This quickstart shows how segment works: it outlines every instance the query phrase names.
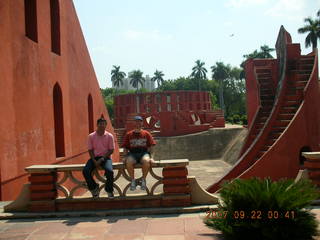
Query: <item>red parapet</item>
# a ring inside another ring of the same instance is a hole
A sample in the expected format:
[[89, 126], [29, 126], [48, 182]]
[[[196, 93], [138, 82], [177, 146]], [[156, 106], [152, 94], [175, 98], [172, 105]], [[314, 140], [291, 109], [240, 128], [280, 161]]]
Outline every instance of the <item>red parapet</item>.
[[189, 134], [208, 130], [211, 127], [225, 127], [224, 115], [221, 110], [212, 110], [212, 106], [209, 92], [187, 91], [167, 91], [163, 92], [157, 92], [119, 95], [115, 97], [115, 127], [130, 130], [134, 128], [133, 116], [140, 115], [144, 118], [144, 128], [155, 131], [160, 131], [159, 136], [175, 136]]

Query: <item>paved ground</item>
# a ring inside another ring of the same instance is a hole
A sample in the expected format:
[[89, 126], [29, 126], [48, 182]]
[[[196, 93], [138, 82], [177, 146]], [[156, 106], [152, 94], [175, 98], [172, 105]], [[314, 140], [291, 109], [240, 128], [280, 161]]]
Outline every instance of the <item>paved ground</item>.
[[[16, 220], [6, 220], [0, 221], [0, 240], [105, 240], [109, 239], [126, 240], [222, 240], [222, 234], [218, 231], [209, 228], [204, 225], [203, 220], [205, 216], [205, 212], [199, 213], [183, 214], [136, 216], [91, 217], [63, 218]], [[206, 188], [213, 183], [227, 171], [232, 167], [225, 162], [218, 160], [205, 160], [203, 161], [192, 161], [188, 167], [189, 175], [195, 176], [202, 187]], [[312, 210], [316, 215], [319, 222], [320, 219], [320, 206]], [[6, 203], [0, 202], [0, 208]], [[158, 170], [154, 172], [162, 174]], [[318, 236], [317, 240], [320, 240]]]
[[138, 216], [122, 217], [111, 217], [107, 219], [95, 218], [67, 219], [16, 221], [0, 221], [0, 240], [78, 240], [82, 239], [89, 240], [102, 240], [106, 239], [129, 240], [205, 240], [222, 239], [220, 233], [214, 230], [207, 228], [203, 223], [199, 214], [186, 214], [179, 216], [175, 215], [171, 216], [154, 216], [142, 217]]
[[[59, 219], [41, 220], [37, 219], [31, 220], [22, 220], [0, 221], [0, 240], [110, 240], [116, 239], [119, 240], [223, 240], [221, 232], [210, 229], [203, 224], [202, 218], [206, 214], [202, 213], [200, 214], [166, 215], [148, 216], [111, 217], [105, 218], [77, 218]], [[312, 210], [317, 216], [318, 222], [320, 218], [320, 208]]]

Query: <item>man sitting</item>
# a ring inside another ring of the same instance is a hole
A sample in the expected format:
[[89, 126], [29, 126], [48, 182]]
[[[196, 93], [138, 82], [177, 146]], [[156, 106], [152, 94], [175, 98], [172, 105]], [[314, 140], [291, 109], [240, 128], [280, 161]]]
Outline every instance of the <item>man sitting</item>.
[[143, 123], [143, 118], [140, 116], [134, 116], [135, 124], [135, 129], [130, 131], [126, 133], [122, 147], [125, 148], [125, 154], [126, 156], [125, 161], [128, 172], [131, 179], [130, 190], [132, 191], [136, 189], [136, 182], [134, 176], [134, 164], [138, 163], [142, 163], [142, 175], [143, 173], [141, 184], [141, 189], [144, 190], [146, 189], [146, 178], [148, 173], [151, 166], [151, 162], [153, 161], [152, 156], [152, 148], [156, 143], [153, 138], [151, 134], [147, 131], [142, 129]]
[[103, 118], [97, 119], [97, 130], [88, 136], [88, 150], [90, 157], [85, 166], [83, 170], [83, 174], [84, 176], [89, 190], [92, 194], [93, 198], [97, 198], [99, 195], [99, 185], [93, 180], [92, 173], [94, 169], [100, 166], [105, 170], [105, 175], [107, 180], [105, 186], [105, 190], [110, 198], [114, 198], [113, 192], [113, 188], [114, 176], [111, 157], [110, 157], [114, 150], [114, 140], [113, 135], [105, 130], [106, 129], [107, 121]]

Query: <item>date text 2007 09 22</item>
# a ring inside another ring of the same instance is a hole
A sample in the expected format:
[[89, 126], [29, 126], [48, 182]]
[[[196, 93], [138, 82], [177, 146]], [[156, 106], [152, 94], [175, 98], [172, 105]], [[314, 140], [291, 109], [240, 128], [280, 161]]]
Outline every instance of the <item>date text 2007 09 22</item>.
[[206, 213], [206, 219], [220, 219], [227, 218], [231, 213], [231, 217], [235, 219], [294, 219], [295, 217], [295, 211], [286, 211], [282, 212], [270, 210], [268, 211], [253, 210], [249, 212], [240, 210], [238, 211], [233, 211], [232, 213], [227, 211], [217, 210], [213, 209], [209, 209]]

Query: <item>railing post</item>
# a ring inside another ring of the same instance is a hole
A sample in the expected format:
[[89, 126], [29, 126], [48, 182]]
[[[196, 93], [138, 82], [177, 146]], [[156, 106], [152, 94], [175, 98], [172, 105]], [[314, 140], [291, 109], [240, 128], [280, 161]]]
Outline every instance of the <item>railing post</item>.
[[161, 205], [166, 207], [177, 206], [190, 206], [191, 204], [190, 186], [187, 178], [188, 172], [186, 165], [178, 166], [169, 166], [163, 168], [163, 192], [164, 192]]
[[30, 185], [29, 190], [30, 188], [30, 203], [27, 209], [32, 212], [38, 212], [55, 211], [55, 200], [57, 197], [57, 191], [56, 187], [57, 177], [57, 173], [53, 165], [45, 169], [44, 168], [37, 170], [37, 169], [30, 171], [26, 169], [30, 174], [29, 178]]
[[308, 175], [312, 182], [319, 187], [320, 187], [320, 152], [303, 152], [302, 154], [306, 159], [305, 163], [304, 161], [304, 166], [308, 171]]

